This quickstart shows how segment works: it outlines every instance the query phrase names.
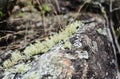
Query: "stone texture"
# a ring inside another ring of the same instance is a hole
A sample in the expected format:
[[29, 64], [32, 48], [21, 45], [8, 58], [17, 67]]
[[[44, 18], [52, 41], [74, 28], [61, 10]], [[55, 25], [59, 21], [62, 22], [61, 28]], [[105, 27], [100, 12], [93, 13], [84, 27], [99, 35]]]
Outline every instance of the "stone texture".
[[[24, 73], [19, 72], [16, 70], [16, 66], [10, 68], [5, 70], [5, 75], [4, 79], [8, 78], [21, 79], [63, 79], [117, 79], [117, 73], [116, 58], [114, 53], [113, 50], [114, 49], [111, 44], [111, 40], [109, 38], [108, 31], [106, 30], [110, 29], [108, 28], [104, 25], [105, 21], [103, 19], [99, 18], [95, 19], [94, 17], [92, 22], [85, 22], [84, 20], [84, 26], [80, 27], [73, 36], [71, 36], [69, 40], [72, 45], [71, 48], [64, 48], [64, 42], [61, 41], [61, 42], [54, 46], [51, 50], [46, 53], [41, 55], [33, 56], [30, 61], [25, 62], [21, 62], [25, 65], [22, 71], [24, 71]], [[29, 69], [24, 68], [26, 67], [29, 68]], [[18, 65], [21, 64], [20, 62]], [[102, 23], [101, 21], [102, 19]]]

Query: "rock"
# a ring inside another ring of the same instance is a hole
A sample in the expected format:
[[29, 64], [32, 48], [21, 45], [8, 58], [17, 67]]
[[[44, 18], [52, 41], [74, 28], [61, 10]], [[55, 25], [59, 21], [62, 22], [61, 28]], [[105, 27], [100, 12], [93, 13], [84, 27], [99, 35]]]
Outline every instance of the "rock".
[[[36, 55], [35, 57], [33, 56], [31, 60], [29, 60], [26, 62], [21, 62], [14, 66], [5, 70], [4, 77], [5, 78], [24, 79], [116, 79], [118, 78], [117, 73], [117, 66], [115, 54], [113, 50], [114, 49], [111, 44], [112, 44], [110, 39], [108, 38], [109, 36], [107, 32], [106, 34], [96, 31], [101, 28], [101, 31], [106, 31], [103, 29], [110, 29], [104, 26], [105, 21], [103, 19], [103, 22], [101, 23], [94, 21], [88, 23], [88, 22], [76, 30], [76, 33], [75, 33], [70, 37], [68, 41], [70, 41], [71, 45], [71, 48], [64, 48], [64, 43], [60, 42], [57, 44], [47, 52], [41, 55]], [[19, 72], [17, 68], [17, 66], [19, 68]]]

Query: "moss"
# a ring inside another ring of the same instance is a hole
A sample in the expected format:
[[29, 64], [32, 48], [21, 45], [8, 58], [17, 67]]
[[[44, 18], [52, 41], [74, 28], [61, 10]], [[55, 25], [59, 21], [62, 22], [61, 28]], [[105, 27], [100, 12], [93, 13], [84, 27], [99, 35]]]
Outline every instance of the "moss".
[[42, 10], [45, 12], [50, 12], [51, 11], [51, 7], [46, 3], [42, 4]]
[[23, 12], [19, 12], [18, 15], [18, 17], [23, 18], [25, 16]]

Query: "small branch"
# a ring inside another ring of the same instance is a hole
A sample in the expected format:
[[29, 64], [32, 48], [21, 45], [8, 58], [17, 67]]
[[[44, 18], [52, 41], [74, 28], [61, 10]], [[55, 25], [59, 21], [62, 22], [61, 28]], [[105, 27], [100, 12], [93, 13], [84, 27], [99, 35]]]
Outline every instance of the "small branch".
[[7, 35], [0, 38], [0, 43], [2, 40], [6, 40], [10, 38], [11, 36], [20, 34], [24, 34], [25, 32], [24, 31], [20, 31], [12, 34], [7, 34]]
[[120, 10], [120, 7], [112, 9], [112, 12], [119, 10]]

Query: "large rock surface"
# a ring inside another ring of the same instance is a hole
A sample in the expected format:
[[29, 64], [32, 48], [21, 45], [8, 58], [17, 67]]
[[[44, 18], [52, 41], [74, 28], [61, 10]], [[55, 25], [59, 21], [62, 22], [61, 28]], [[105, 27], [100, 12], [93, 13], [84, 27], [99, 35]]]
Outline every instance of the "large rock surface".
[[64, 42], [61, 41], [61, 42], [56, 45], [49, 51], [41, 55], [33, 56], [30, 60], [26, 62], [24, 61], [10, 68], [4, 70], [6, 71], [3, 73], [4, 77], [3, 79], [117, 79], [117, 72], [116, 57], [114, 51], [113, 52], [114, 48], [113, 49], [112, 45], [111, 35], [109, 35], [109, 27], [108, 29], [105, 25], [105, 20], [102, 18], [94, 17], [96, 18], [90, 18], [89, 20], [85, 20], [83, 21], [84, 25], [83, 24], [80, 28], [79, 27], [75, 34], [70, 37], [68, 41], [70, 41], [71, 45], [71, 47], [69, 48], [65, 48], [64, 46]]

